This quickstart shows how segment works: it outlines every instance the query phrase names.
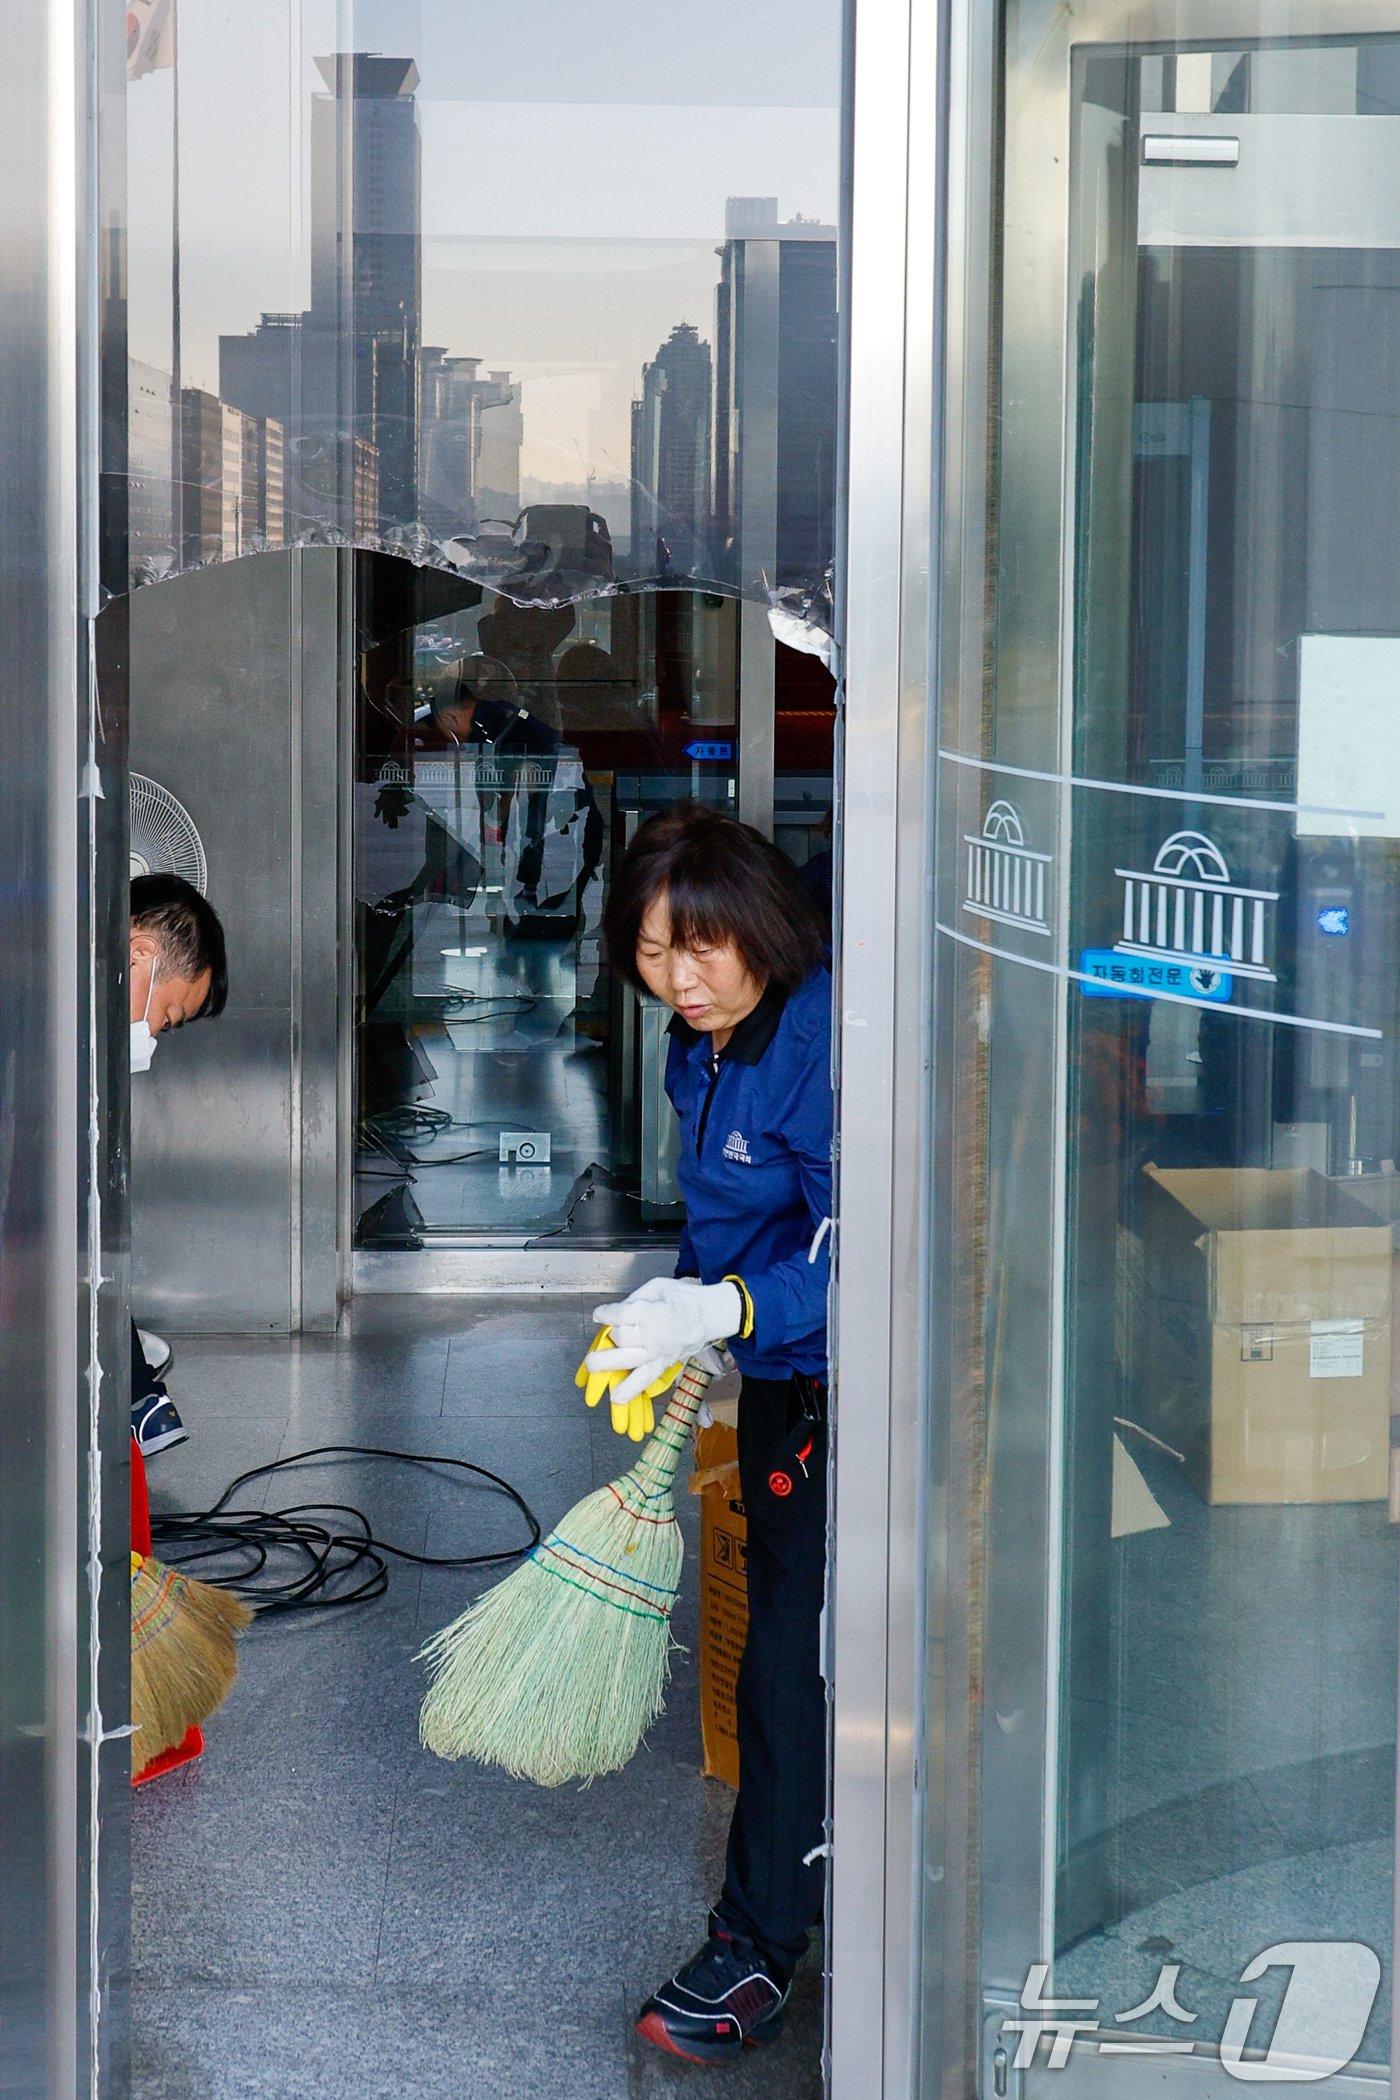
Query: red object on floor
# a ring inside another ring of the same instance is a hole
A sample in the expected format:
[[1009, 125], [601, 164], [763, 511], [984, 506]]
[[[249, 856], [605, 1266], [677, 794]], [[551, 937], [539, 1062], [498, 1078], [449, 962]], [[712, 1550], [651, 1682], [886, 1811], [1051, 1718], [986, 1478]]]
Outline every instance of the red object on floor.
[[[144, 1461], [139, 1447], [133, 1438], [131, 1450], [131, 1550], [147, 1558], [152, 1553], [148, 1494]], [[198, 1758], [204, 1752], [205, 1742], [201, 1728], [193, 1726], [179, 1745], [162, 1753], [133, 1775], [132, 1786], [139, 1786]]]
[[148, 1492], [144, 1462], [140, 1448], [133, 1436], [131, 1448], [131, 1550], [140, 1553], [144, 1559], [151, 1555], [151, 1537]]
[[205, 1740], [201, 1729], [196, 1726], [190, 1729], [181, 1744], [161, 1754], [132, 1776], [132, 1787], [141, 1786], [201, 1756], [205, 1747]]

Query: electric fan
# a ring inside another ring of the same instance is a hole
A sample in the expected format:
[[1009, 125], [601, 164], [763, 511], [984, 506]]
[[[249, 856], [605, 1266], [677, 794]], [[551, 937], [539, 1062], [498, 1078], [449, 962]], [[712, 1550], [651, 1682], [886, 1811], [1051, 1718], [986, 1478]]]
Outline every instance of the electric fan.
[[167, 873], [181, 877], [203, 894], [207, 885], [207, 864], [203, 844], [195, 825], [185, 808], [167, 789], [149, 777], [133, 772], [130, 776], [130, 876]]

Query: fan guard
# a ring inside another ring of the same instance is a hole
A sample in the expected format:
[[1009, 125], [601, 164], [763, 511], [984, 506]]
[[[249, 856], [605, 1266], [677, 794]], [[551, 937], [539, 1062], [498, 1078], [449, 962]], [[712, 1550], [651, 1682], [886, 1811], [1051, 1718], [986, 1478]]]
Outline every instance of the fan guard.
[[181, 877], [203, 894], [207, 886], [207, 864], [203, 844], [193, 820], [179, 801], [162, 784], [134, 771], [130, 776], [130, 876], [167, 873]]

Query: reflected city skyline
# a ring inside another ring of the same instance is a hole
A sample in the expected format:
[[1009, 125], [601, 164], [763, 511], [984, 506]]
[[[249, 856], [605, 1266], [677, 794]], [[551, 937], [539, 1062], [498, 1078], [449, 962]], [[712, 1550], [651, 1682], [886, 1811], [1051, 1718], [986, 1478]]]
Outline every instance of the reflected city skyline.
[[[729, 197], [714, 239], [611, 239], [546, 236], [540, 228], [539, 173], [522, 169], [520, 217], [538, 229], [523, 238], [481, 232], [499, 214], [501, 179], [474, 186], [440, 179], [442, 113], [476, 109], [432, 93], [431, 66], [364, 49], [315, 59], [318, 85], [285, 137], [288, 159], [307, 162], [284, 207], [285, 241], [266, 256], [269, 288], [282, 291], [302, 271], [310, 294], [301, 305], [264, 303], [246, 327], [220, 313], [214, 374], [208, 373], [209, 305], [197, 257], [208, 199], [200, 195], [203, 145], [189, 149], [191, 88], [181, 80], [181, 410], [182, 482], [193, 489], [179, 554], [158, 558], [169, 503], [159, 499], [161, 373], [176, 361], [141, 354], [172, 328], [158, 268], [160, 187], [146, 152], [133, 203], [132, 354], [133, 525], [138, 576], [328, 532], [434, 559], [461, 560], [475, 574], [477, 541], [505, 542], [525, 509], [541, 512], [544, 550], [531, 559], [550, 573], [580, 556], [593, 589], [629, 575], [773, 589], [781, 569], [773, 519], [746, 552], [730, 514], [736, 486], [730, 454], [740, 400], [722, 399], [725, 274], [733, 275], [734, 217], [757, 214], [768, 242], [795, 240], [830, 251], [817, 322], [832, 373], [829, 406], [808, 395], [807, 415], [834, 426], [835, 227], [804, 217], [780, 220], [777, 196]], [[677, 509], [675, 487], [676, 399], [657, 417], [663, 378], [685, 341], [709, 364], [709, 402], [691, 414], [691, 490]], [[521, 563], [500, 544], [483, 550], [483, 574], [506, 577]], [[135, 122], [132, 146], [158, 144], [159, 112], [152, 102]], [[687, 185], [675, 172], [640, 171], [633, 188], [676, 192]], [[723, 124], [703, 158], [708, 183], [723, 178]], [[611, 110], [614, 149], [619, 122], [652, 124], [657, 108]], [[219, 303], [246, 307], [245, 270], [234, 270]], [[639, 417], [650, 399], [655, 446], [638, 452]], [[811, 479], [829, 506], [831, 467], [824, 457]], [[563, 167], [568, 115], [546, 158]], [[162, 94], [170, 76], [152, 74], [140, 88]], [[811, 337], [812, 313], [796, 319], [796, 336]], [[444, 217], [471, 230], [442, 235]]]

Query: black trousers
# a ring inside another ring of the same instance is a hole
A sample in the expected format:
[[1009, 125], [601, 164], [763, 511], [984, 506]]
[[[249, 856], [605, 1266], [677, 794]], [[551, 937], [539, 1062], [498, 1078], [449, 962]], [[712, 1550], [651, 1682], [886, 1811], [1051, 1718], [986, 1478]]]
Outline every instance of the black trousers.
[[131, 1398], [133, 1403], [166, 1397], [166, 1386], [151, 1370], [141, 1347], [137, 1326], [134, 1319], [131, 1323]]
[[820, 1669], [820, 1624], [826, 1568], [826, 1473], [825, 1388], [812, 1382], [744, 1377], [738, 1413], [739, 1466], [747, 1523], [748, 1636], [736, 1686], [740, 1784], [729, 1837], [725, 1881], [713, 1918], [726, 1931], [752, 1941], [781, 1981], [794, 1970], [823, 1904], [825, 1859], [807, 1857], [824, 1844], [826, 1807], [826, 1700]]

